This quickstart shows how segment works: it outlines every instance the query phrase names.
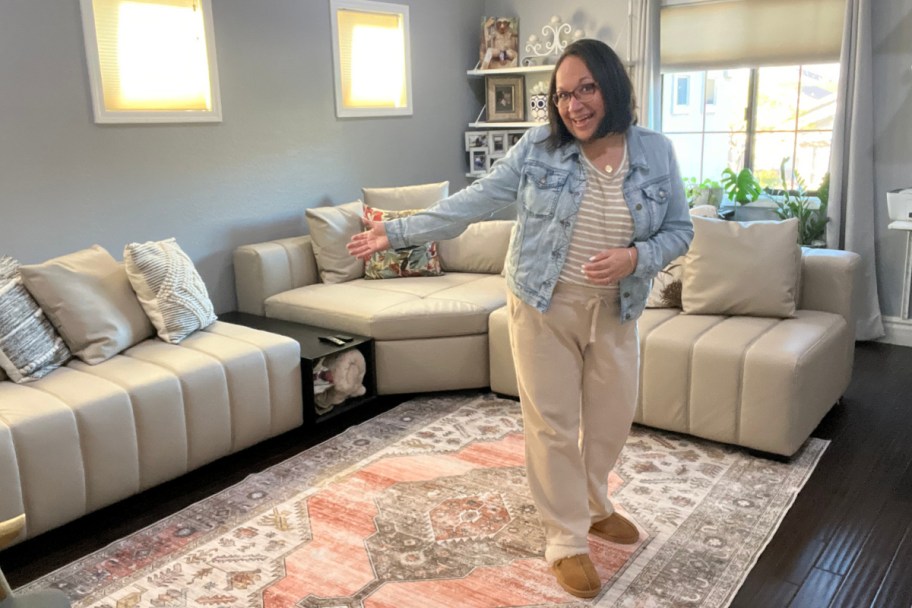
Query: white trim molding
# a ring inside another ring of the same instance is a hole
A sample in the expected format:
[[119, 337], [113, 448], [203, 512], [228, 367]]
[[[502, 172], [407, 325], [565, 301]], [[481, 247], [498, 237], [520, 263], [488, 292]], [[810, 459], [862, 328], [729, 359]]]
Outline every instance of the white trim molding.
[[876, 341], [902, 346], [912, 347], [912, 320], [904, 320], [898, 317], [888, 317], [884, 316], [883, 320], [885, 335]]

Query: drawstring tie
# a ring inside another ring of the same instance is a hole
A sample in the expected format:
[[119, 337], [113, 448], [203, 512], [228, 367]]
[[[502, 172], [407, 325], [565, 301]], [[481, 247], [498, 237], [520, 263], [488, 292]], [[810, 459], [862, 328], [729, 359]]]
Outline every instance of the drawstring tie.
[[596, 336], [597, 321], [601, 306], [603, 302], [603, 299], [601, 295], [595, 295], [587, 302], [586, 307], [587, 311], [591, 310], [592, 312], [590, 324], [590, 335], [589, 342], [590, 344], [595, 342]]

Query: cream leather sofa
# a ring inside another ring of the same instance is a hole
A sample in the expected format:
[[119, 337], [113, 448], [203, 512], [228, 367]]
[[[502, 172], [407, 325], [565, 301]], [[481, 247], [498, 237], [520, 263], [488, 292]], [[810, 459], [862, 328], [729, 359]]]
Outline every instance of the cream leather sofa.
[[[831, 407], [841, 398], [851, 378], [854, 354], [853, 287], [858, 255], [850, 252], [821, 249], [802, 249], [801, 286], [796, 317], [783, 319], [745, 316], [686, 315], [673, 308], [646, 309], [638, 324], [641, 353], [640, 389], [634, 422], [657, 428], [683, 433], [789, 457], [800, 447]], [[506, 309], [491, 314], [489, 336], [491, 348], [491, 390], [515, 397], [518, 393], [509, 345]]]
[[[648, 308], [639, 321], [642, 369], [636, 422], [785, 456], [793, 454], [844, 392], [851, 376], [854, 347], [852, 302], [857, 254], [835, 250], [803, 249], [800, 262], [800, 286], [796, 316], [786, 319], [727, 315], [686, 315], [673, 308]], [[504, 278], [498, 274], [450, 272], [443, 276], [381, 280], [358, 279], [334, 284], [321, 283], [310, 235], [239, 247], [234, 257], [238, 307], [245, 312], [372, 336], [376, 342], [376, 374], [379, 394], [404, 393], [487, 387], [502, 395], [518, 395], [508, 336]], [[502, 247], [495, 254], [504, 257], [506, 242], [494, 239], [490, 246]]]
[[35, 536], [256, 443], [303, 424], [300, 345], [293, 339], [218, 321], [201, 278], [173, 238], [165, 241], [127, 244], [122, 263], [97, 244], [38, 264], [23, 265], [9, 256], [0, 257], [0, 366], [10, 377], [0, 376], [0, 521], [26, 515], [26, 525], [16, 542]]
[[0, 372], [0, 521], [26, 513], [28, 526], [17, 542], [51, 529], [302, 424], [302, 407], [299, 344], [289, 338], [218, 321], [175, 345], [152, 337], [95, 366], [74, 360], [37, 381], [17, 385]]

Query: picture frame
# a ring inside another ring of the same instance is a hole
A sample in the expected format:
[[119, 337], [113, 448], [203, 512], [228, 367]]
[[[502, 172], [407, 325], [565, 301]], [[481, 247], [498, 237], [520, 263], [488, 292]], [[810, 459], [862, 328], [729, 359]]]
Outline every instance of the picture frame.
[[514, 17], [483, 17], [481, 24], [481, 36], [479, 56], [479, 70], [518, 67], [519, 63], [519, 32], [518, 19]]
[[525, 113], [524, 90], [524, 76], [486, 76], [486, 118], [487, 122], [523, 121]]
[[465, 147], [466, 151], [481, 148], [487, 149], [489, 145], [488, 142], [488, 131], [465, 131]]
[[514, 145], [522, 138], [526, 131], [524, 130], [514, 130], [506, 132], [507, 138], [507, 149], [511, 148]]
[[502, 132], [491, 132], [488, 138], [489, 146], [489, 156], [494, 157], [499, 157], [504, 155], [508, 149], [507, 140], [507, 132], [500, 131]]
[[477, 148], [469, 150], [469, 173], [476, 176], [483, 175], [488, 169], [488, 148]]

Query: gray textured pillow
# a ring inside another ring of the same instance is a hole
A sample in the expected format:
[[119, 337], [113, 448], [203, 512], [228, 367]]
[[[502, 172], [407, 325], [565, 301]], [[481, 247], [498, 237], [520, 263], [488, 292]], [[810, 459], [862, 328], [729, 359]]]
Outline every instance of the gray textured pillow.
[[72, 355], [63, 340], [57, 333], [38, 305], [22, 284], [17, 261], [10, 257], [0, 257], [0, 369], [0, 382], [7, 377], [18, 383], [27, 382], [41, 378], [68, 361]]
[[339, 283], [360, 278], [364, 275], [364, 263], [350, 254], [346, 247], [351, 237], [362, 230], [363, 203], [359, 200], [334, 207], [321, 207], [306, 209], [305, 215], [308, 225], [316, 261], [323, 283]]
[[74, 355], [89, 364], [97, 364], [153, 335], [153, 328], [135, 295], [123, 267], [102, 246], [94, 245], [89, 248], [33, 265], [22, 265], [20, 269], [23, 283], [51, 321]]
[[217, 320], [206, 286], [189, 257], [181, 249], [174, 238], [161, 241], [129, 244], [124, 248], [124, 260], [128, 277], [143, 309], [162, 340], [176, 344], [197, 330], [206, 327]]

